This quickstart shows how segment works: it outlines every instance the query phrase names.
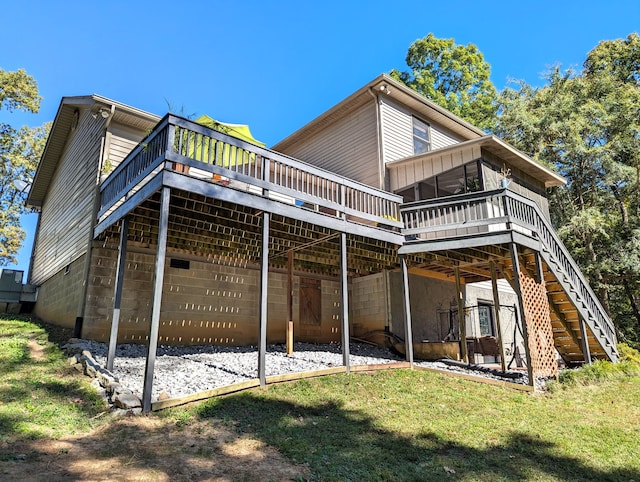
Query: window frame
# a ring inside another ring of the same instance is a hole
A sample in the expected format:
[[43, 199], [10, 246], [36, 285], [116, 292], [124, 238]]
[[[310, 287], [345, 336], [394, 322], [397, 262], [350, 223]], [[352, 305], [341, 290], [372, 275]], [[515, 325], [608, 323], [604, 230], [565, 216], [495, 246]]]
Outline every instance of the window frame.
[[[429, 123], [415, 116], [412, 116], [412, 134], [413, 154], [416, 155], [423, 154], [431, 151], [432, 142], [431, 139], [431, 127]], [[416, 149], [416, 144], [417, 142], [421, 144], [427, 148], [418, 152]], [[424, 132], [426, 139], [424, 137], [417, 135], [417, 131], [420, 132]], [[424, 127], [424, 130], [420, 131], [417, 127]]]

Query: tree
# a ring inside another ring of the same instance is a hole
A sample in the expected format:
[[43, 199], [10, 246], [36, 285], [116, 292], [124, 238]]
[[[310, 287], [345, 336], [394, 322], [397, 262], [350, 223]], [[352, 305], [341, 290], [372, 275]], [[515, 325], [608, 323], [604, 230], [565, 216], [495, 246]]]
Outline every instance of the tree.
[[[49, 124], [34, 128], [24, 127], [17, 129], [6, 123], [0, 121], [0, 266], [16, 262], [16, 255], [24, 240], [26, 234], [20, 225], [20, 216], [26, 212], [25, 202], [28, 191], [49, 130]], [[38, 112], [41, 99], [38, 93], [36, 81], [22, 69], [10, 72], [0, 69], [0, 110], [4, 109], [10, 112], [17, 110], [34, 113]]]
[[557, 66], [547, 73], [545, 87], [533, 88], [522, 82], [507, 88], [500, 95], [496, 133], [540, 162], [555, 166], [568, 181], [567, 186], [553, 192], [551, 200], [552, 220], [570, 251], [587, 276], [603, 305], [612, 317], [622, 337], [634, 343], [640, 343], [640, 73], [640, 38], [633, 33], [627, 39], [602, 42], [588, 54], [581, 72], [563, 71]]
[[392, 77], [404, 83], [412, 89], [471, 123], [486, 130], [491, 130], [494, 124], [497, 108], [497, 92], [490, 78], [490, 66], [484, 59], [483, 55], [474, 44], [462, 45], [455, 44], [454, 39], [438, 39], [430, 32], [426, 37], [417, 40], [409, 46], [406, 62], [411, 71], [401, 72], [395, 69], [389, 73]]

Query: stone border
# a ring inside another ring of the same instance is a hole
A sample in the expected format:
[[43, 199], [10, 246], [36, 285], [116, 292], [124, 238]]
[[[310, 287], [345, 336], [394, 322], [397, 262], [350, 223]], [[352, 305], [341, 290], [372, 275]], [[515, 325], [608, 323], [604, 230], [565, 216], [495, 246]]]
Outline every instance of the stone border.
[[109, 371], [102, 367], [94, 358], [90, 351], [86, 349], [86, 344], [80, 339], [72, 338], [65, 344], [61, 348], [68, 357], [68, 361], [70, 365], [80, 372], [94, 379], [94, 384], [101, 394], [103, 398], [109, 406], [112, 413], [116, 415], [137, 415], [142, 413], [142, 401], [133, 391], [119, 383], [119, 379]]

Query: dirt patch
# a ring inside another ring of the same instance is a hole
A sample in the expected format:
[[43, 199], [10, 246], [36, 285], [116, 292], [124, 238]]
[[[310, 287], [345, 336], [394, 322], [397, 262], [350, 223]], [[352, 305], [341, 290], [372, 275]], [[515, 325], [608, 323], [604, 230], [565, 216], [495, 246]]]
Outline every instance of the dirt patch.
[[0, 479], [17, 481], [96, 480], [204, 481], [263, 480], [290, 480], [300, 477], [310, 477], [307, 466], [292, 464], [274, 449], [257, 440], [238, 435], [222, 423], [209, 420], [180, 425], [152, 416], [123, 418], [92, 433], [77, 437], [65, 437], [59, 440], [38, 440], [31, 442], [0, 446]]
[[31, 340], [28, 342], [28, 346], [30, 357], [36, 361], [41, 361], [46, 358], [45, 353], [45, 346], [41, 345], [35, 340]]

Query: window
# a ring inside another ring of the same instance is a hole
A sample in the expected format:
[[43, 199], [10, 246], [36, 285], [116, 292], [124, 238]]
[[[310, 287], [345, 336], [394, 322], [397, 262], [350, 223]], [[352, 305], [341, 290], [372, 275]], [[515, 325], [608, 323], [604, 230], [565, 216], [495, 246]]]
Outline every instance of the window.
[[413, 120], [413, 137], [414, 155], [415, 155], [427, 152], [430, 150], [430, 138], [429, 125], [426, 123], [414, 117]]
[[480, 160], [476, 160], [464, 165], [449, 170], [398, 191], [396, 193], [402, 196], [405, 203], [414, 201], [431, 199], [454, 195], [480, 191], [483, 187], [480, 168]]
[[495, 336], [495, 331], [493, 319], [493, 308], [492, 304], [479, 302], [478, 305], [478, 316], [480, 332], [480, 336]]

